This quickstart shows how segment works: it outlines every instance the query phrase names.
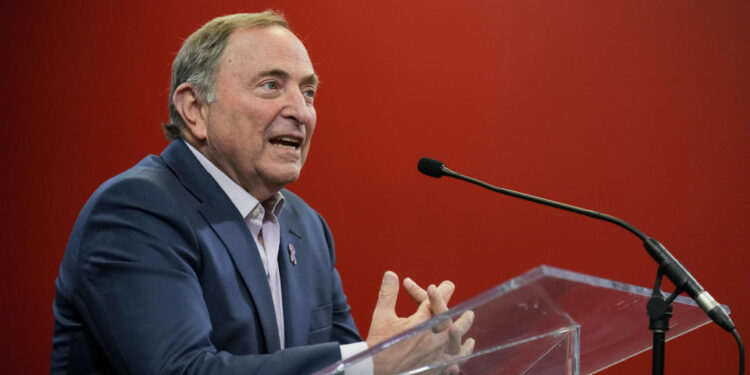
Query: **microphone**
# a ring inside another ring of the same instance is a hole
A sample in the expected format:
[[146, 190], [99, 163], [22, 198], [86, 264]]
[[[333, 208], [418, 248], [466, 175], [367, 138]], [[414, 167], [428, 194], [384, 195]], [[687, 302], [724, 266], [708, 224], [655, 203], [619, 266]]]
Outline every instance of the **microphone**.
[[444, 166], [442, 162], [434, 159], [423, 157], [418, 161], [418, 169], [421, 173], [435, 178], [439, 178], [444, 175], [472, 183], [493, 191], [503, 194], [587, 216], [612, 223], [625, 229], [640, 238], [649, 255], [658, 263], [660, 271], [677, 287], [674, 296], [684, 291], [694, 300], [714, 322], [729, 332], [733, 332], [736, 328], [726, 312], [712, 296], [703, 288], [683, 265], [677, 261], [667, 249], [656, 240], [647, 236], [639, 230], [621, 219], [594, 211], [555, 201], [507, 189], [501, 188], [453, 171]]
[[444, 163], [430, 158], [424, 157], [419, 160], [418, 165], [418, 170], [422, 173], [429, 176], [436, 178], [440, 178], [443, 174]]

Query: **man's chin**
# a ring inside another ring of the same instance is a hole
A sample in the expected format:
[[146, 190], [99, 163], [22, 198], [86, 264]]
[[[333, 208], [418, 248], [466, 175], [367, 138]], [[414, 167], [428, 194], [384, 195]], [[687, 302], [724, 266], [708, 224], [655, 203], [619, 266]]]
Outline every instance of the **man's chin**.
[[294, 168], [286, 170], [278, 171], [274, 173], [268, 173], [266, 180], [279, 187], [279, 190], [288, 184], [294, 182], [299, 178], [301, 170], [300, 168]]

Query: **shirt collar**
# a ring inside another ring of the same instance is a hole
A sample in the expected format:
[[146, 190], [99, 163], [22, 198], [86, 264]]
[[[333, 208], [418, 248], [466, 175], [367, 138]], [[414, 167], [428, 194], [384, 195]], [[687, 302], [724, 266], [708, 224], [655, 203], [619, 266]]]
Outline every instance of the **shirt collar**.
[[[234, 181], [197, 150], [189, 143], [189, 142], [183, 141], [204, 168], [213, 178], [230, 199], [241, 215], [244, 219], [259, 204], [259, 201]], [[270, 208], [274, 215], [278, 218], [283, 208], [285, 199], [280, 190], [262, 204], [266, 209]]]

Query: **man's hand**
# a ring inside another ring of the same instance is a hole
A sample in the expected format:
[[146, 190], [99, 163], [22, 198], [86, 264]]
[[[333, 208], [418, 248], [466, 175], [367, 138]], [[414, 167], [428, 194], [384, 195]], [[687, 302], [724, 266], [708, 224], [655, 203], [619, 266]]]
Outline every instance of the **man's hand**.
[[[469, 310], [454, 322], [447, 318], [444, 323], [438, 324], [430, 331], [417, 335], [398, 344], [398, 350], [391, 349], [375, 355], [374, 361], [376, 374], [393, 374], [427, 364], [447, 360], [472, 353], [474, 345], [474, 339], [467, 339], [462, 345], [461, 338], [470, 328], [473, 322], [474, 314]], [[398, 276], [389, 270], [384, 276], [367, 339], [367, 343], [370, 347], [428, 320], [433, 316], [448, 310], [447, 304], [455, 288], [451, 282], [445, 281], [438, 286], [430, 285], [426, 291], [410, 279], [405, 279], [404, 286], [408, 293], [419, 305], [415, 313], [405, 318], [396, 316], [395, 307], [399, 289]], [[447, 368], [447, 374], [458, 374], [458, 365]]]
[[431, 284], [426, 291], [409, 278], [404, 280], [404, 286], [408, 293], [419, 306], [416, 312], [407, 318], [398, 317], [395, 310], [399, 290], [398, 275], [388, 270], [384, 275], [367, 340], [367, 344], [371, 347], [393, 336], [428, 320], [433, 316], [448, 310], [447, 305], [455, 289], [453, 284], [449, 281], [442, 282], [438, 288]]

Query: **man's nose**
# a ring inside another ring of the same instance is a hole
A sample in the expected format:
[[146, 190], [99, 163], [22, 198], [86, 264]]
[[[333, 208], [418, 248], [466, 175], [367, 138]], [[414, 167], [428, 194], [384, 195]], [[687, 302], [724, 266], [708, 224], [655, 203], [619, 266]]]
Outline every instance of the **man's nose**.
[[285, 104], [281, 114], [286, 118], [292, 119], [299, 124], [310, 124], [314, 116], [314, 109], [312, 104], [310, 101], [300, 89], [293, 89], [287, 91], [285, 95]]

